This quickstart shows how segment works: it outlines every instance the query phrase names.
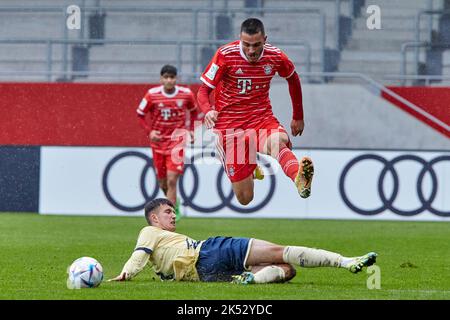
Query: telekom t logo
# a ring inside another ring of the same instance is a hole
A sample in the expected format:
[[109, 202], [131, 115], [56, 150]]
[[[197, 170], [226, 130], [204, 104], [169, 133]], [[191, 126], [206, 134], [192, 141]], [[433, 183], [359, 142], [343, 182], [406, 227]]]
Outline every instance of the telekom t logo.
[[163, 120], [168, 120], [170, 118], [171, 114], [170, 109], [164, 108], [166, 109], [161, 109], [161, 116], [165, 119]]
[[251, 79], [238, 79], [238, 83], [237, 85], [238, 89], [241, 89], [240, 94], [244, 94], [249, 90], [251, 90], [251, 83], [252, 83]]

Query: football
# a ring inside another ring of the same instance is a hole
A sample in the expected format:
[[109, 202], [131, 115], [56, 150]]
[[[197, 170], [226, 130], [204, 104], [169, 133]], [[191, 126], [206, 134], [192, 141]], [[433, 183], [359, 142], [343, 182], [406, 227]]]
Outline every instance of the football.
[[89, 257], [82, 257], [75, 260], [70, 266], [68, 270], [67, 286], [69, 289], [94, 288], [99, 286], [103, 279], [103, 269], [100, 263], [96, 259]]

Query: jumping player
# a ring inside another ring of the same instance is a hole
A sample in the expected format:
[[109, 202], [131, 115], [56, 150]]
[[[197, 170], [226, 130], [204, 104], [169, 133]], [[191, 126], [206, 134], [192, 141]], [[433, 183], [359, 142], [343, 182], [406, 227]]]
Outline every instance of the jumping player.
[[[144, 130], [150, 141], [150, 145], [153, 152], [153, 161], [159, 185], [161, 189], [169, 200], [176, 205], [177, 220], [181, 217], [179, 206], [179, 201], [177, 201], [177, 182], [179, 177], [183, 172], [184, 160], [184, 147], [186, 139], [186, 130], [181, 130], [188, 128], [191, 142], [193, 142], [193, 138], [194, 122], [201, 119], [194, 96], [190, 89], [176, 85], [177, 77], [177, 70], [174, 66], [166, 65], [162, 67], [160, 74], [160, 80], [161, 86], [150, 89], [143, 98], [137, 110], [138, 119], [140, 125]], [[149, 119], [145, 119], [147, 114], [149, 114]]]
[[[301, 197], [306, 198], [310, 196], [314, 169], [312, 161], [309, 157], [303, 157], [299, 163], [291, 149], [292, 145], [286, 131], [273, 114], [269, 98], [270, 81], [277, 73], [287, 80], [293, 108], [293, 115], [291, 125], [291, 132], [293, 136], [301, 135], [304, 128], [302, 97], [300, 81], [292, 62], [281, 50], [267, 43], [263, 24], [259, 19], [251, 18], [244, 21], [241, 26], [240, 40], [232, 42], [219, 48], [201, 76], [202, 85], [197, 96], [200, 108], [205, 115], [206, 128], [213, 128], [218, 139], [217, 148], [225, 170], [232, 184], [235, 195], [241, 204], [246, 205], [253, 199], [253, 174], [256, 168], [256, 152], [270, 155], [278, 160], [284, 173], [294, 182]], [[209, 93], [215, 89], [215, 106], [210, 106]]]

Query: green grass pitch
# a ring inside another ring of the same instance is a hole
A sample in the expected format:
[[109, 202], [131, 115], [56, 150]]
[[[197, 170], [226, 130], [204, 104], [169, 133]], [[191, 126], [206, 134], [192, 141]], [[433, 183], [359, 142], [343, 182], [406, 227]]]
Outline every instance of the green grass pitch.
[[331, 250], [349, 256], [364, 254], [369, 251], [376, 251], [379, 255], [377, 264], [381, 272], [381, 289], [367, 289], [367, 280], [369, 276], [365, 271], [355, 275], [343, 269], [325, 268], [298, 268], [297, 277], [285, 284], [254, 285], [244, 286], [225, 283], [207, 283], [161, 282], [148, 267], [132, 281], [121, 283], [109, 283], [105, 281], [96, 289], [69, 290], [66, 286], [66, 270], [73, 260], [82, 256], [91, 256], [99, 260], [105, 271], [105, 280], [117, 275], [133, 250], [139, 230], [146, 224], [144, 218], [118, 217], [47, 216], [19, 213], [1, 213], [0, 218], [0, 299], [150, 299], [154, 300], [217, 299], [268, 299], [294, 300], [299, 299], [450, 299], [450, 223], [428, 222], [346, 221], [267, 219], [203, 219], [185, 218], [180, 221], [177, 231], [198, 240], [217, 235], [242, 236], [258, 238], [281, 244], [294, 244]]

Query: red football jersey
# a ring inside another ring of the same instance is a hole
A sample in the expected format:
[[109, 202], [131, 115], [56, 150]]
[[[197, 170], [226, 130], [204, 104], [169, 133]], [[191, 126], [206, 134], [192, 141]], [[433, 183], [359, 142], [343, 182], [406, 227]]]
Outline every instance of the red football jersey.
[[256, 63], [249, 63], [242, 49], [241, 42], [237, 40], [219, 48], [201, 76], [201, 81], [215, 90], [215, 104], [214, 109], [220, 113], [214, 129], [221, 130], [235, 128], [245, 129], [253, 127], [273, 115], [269, 97], [270, 83], [276, 72], [283, 78], [288, 78], [295, 72], [295, 67], [288, 57], [278, 48], [266, 43], [259, 59]]
[[[170, 153], [173, 147], [179, 144], [181, 136], [177, 139], [173, 139], [172, 134], [177, 129], [188, 129], [186, 124], [187, 116], [187, 110], [191, 115], [196, 114], [196, 104], [194, 96], [190, 89], [179, 86], [175, 86], [175, 90], [171, 95], [164, 92], [163, 86], [159, 86], [148, 90], [141, 102], [137, 110], [138, 115], [142, 117], [149, 113], [150, 122], [147, 124], [141, 122], [147, 134], [152, 130], [160, 131], [160, 135], [162, 136], [162, 140], [157, 142], [151, 140], [150, 145], [155, 152], [164, 153]], [[196, 120], [191, 118], [191, 121]]]

